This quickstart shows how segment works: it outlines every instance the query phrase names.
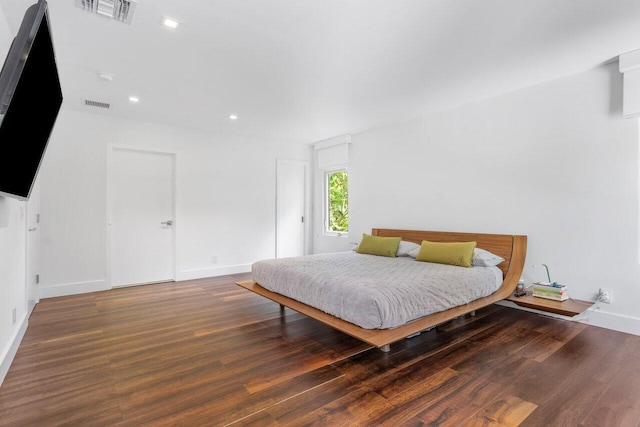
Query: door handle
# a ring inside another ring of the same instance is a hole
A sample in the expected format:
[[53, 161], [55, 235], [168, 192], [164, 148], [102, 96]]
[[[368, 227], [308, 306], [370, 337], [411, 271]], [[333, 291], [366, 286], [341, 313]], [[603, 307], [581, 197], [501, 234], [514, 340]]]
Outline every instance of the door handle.
[[37, 227], [33, 227], [35, 228], [30, 228], [27, 230], [31, 232], [32, 231], [36, 231], [37, 229]]
[[160, 223], [162, 224], [160, 225], [172, 226], [173, 224], [173, 220], [168, 220]]

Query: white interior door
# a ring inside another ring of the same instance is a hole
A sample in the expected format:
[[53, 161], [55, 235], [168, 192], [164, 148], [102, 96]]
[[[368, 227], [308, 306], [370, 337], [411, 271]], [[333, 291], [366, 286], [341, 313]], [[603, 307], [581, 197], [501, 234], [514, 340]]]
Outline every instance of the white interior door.
[[110, 162], [110, 171], [111, 191], [110, 206], [111, 216], [108, 222], [110, 230], [110, 274], [111, 286], [123, 286], [174, 280], [174, 195], [175, 155], [171, 153], [144, 151], [126, 148], [112, 147]]
[[306, 179], [308, 165], [304, 162], [278, 159], [277, 167], [276, 212], [276, 258], [300, 256], [305, 255], [305, 247], [306, 211]]
[[27, 218], [26, 216], [27, 234], [26, 281], [27, 316], [29, 316], [35, 306], [39, 301], [39, 289], [40, 253], [40, 185], [37, 179], [26, 206]]

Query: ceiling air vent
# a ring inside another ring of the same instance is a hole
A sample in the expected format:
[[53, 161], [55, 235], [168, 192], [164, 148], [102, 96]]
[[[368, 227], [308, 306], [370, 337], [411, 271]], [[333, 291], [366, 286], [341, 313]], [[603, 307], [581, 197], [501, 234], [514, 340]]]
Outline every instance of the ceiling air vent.
[[132, 20], [136, 4], [135, 0], [74, 0], [77, 7], [89, 12], [95, 13], [99, 15], [125, 23], [130, 24]]
[[110, 104], [108, 103], [90, 100], [86, 100], [85, 98], [84, 103], [87, 106], [101, 108], [108, 109], [110, 108]]

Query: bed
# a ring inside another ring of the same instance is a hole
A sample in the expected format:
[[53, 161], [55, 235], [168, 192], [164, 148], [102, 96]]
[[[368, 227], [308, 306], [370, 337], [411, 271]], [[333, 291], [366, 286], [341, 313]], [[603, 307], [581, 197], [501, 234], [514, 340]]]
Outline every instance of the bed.
[[[506, 298], [513, 292], [522, 273], [526, 251], [526, 236], [388, 229], [375, 228], [370, 235], [384, 237], [401, 237], [403, 241], [420, 244], [424, 240], [435, 242], [461, 242], [476, 241], [478, 247], [504, 258], [504, 262], [493, 268], [468, 268], [434, 265], [432, 277], [420, 279], [424, 275], [420, 270], [425, 263], [417, 262], [409, 257], [388, 258], [352, 253], [324, 254], [277, 260], [267, 260], [254, 264], [253, 280], [236, 282], [242, 287], [315, 319], [385, 351], [389, 351], [389, 344], [451, 320]], [[400, 286], [400, 293], [423, 292], [404, 296], [404, 301], [395, 295], [389, 296], [390, 303], [383, 304], [367, 302], [366, 293], [386, 293], [387, 285], [385, 276], [395, 277], [398, 284], [415, 279], [414, 286]], [[459, 280], [462, 287], [458, 291], [451, 285], [451, 292], [445, 295], [436, 294], [433, 287], [439, 283], [439, 274], [449, 275], [450, 270], [460, 275]], [[322, 301], [314, 298], [313, 286], [331, 286], [318, 294], [336, 295], [340, 292], [347, 292], [333, 301]], [[349, 275], [339, 276], [341, 269], [336, 266], [333, 273], [327, 273], [321, 266], [342, 265], [349, 271]], [[354, 281], [362, 281], [367, 287], [363, 290], [353, 291]], [[292, 278], [292, 283], [286, 283], [291, 272], [309, 275]], [[297, 289], [297, 285], [311, 285], [309, 289]], [[360, 302], [364, 310], [352, 310]], [[462, 292], [465, 288], [474, 290], [475, 294]], [[364, 313], [352, 318], [351, 313]], [[344, 282], [352, 285], [339, 287]], [[471, 282], [479, 286], [468, 286]], [[265, 286], [259, 284], [262, 279]], [[266, 286], [279, 291], [270, 290]]]

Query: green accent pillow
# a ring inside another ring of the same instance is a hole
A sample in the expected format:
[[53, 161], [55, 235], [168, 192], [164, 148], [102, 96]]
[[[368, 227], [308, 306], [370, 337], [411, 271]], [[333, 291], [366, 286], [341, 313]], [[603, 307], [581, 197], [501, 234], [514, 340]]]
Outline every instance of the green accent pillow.
[[477, 244], [475, 241], [469, 242], [437, 242], [423, 241], [419, 252], [415, 260], [420, 261], [467, 267], [471, 267], [473, 256], [473, 252]]
[[382, 237], [369, 235], [363, 233], [362, 239], [358, 247], [357, 252], [363, 254], [367, 254], [390, 257], [395, 257], [402, 237]]

